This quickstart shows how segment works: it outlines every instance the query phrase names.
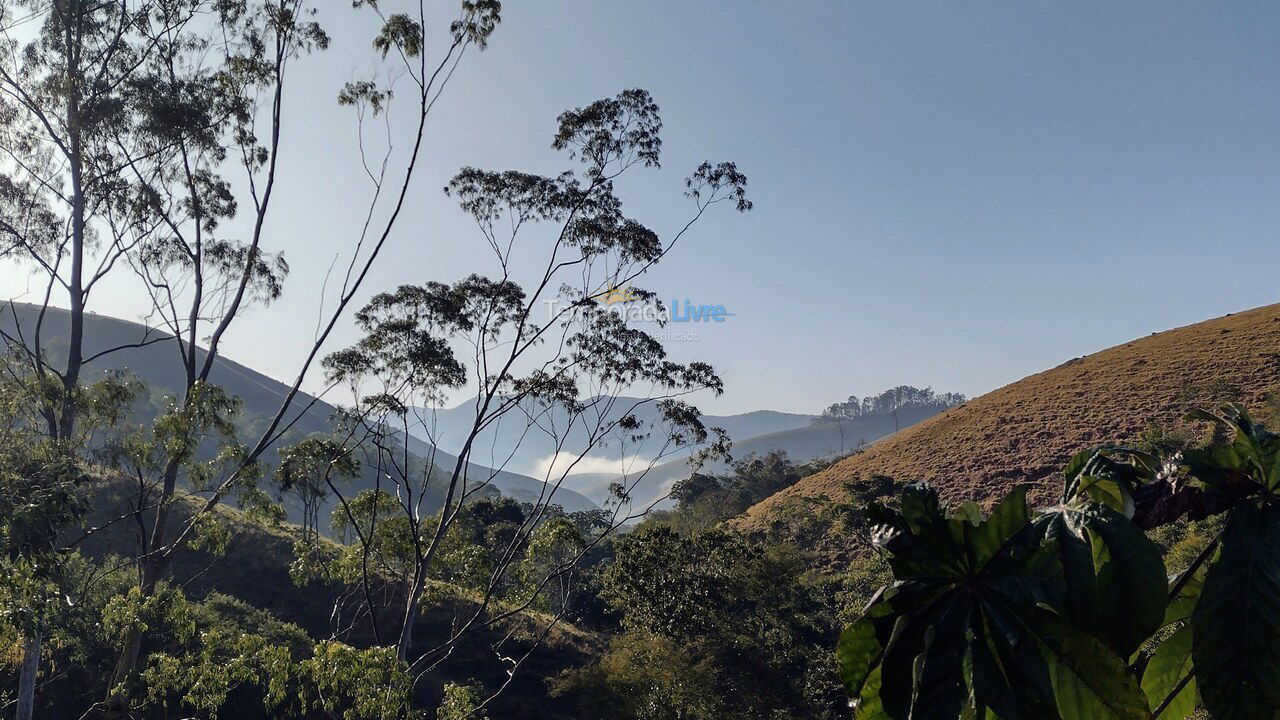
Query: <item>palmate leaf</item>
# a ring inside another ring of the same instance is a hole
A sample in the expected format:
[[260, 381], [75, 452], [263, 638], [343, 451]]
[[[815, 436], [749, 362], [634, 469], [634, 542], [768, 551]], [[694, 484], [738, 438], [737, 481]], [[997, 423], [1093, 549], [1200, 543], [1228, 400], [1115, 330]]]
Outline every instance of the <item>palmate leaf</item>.
[[1110, 651], [1097, 638], [1057, 625], [1057, 635], [1046, 633], [1056, 625], [1052, 621], [1028, 628], [1029, 634], [1036, 639], [1048, 664], [1058, 713], [1063, 720], [1112, 718], [1130, 720], [1147, 720], [1150, 715], [1145, 695], [1121, 658]]
[[1185, 720], [1195, 709], [1199, 703], [1199, 695], [1192, 662], [1192, 633], [1190, 625], [1184, 623], [1162, 642], [1150, 659], [1142, 676], [1142, 689], [1152, 707], [1152, 712], [1158, 712], [1161, 720]]
[[[963, 717], [1015, 720], [1145, 720], [1149, 715], [1144, 695], [1119, 656], [1096, 639], [1066, 626], [1056, 611], [1063, 594], [1057, 542], [1030, 525], [1024, 490], [1012, 491], [987, 518], [975, 517], [971, 510], [948, 515], [926, 488], [911, 489], [910, 510], [898, 513], [880, 507], [874, 516], [882, 531], [878, 536], [897, 579], [843, 635], [838, 651], [841, 671], [860, 718], [891, 718], [895, 720], [952, 720]], [[1164, 594], [1164, 579], [1161, 575], [1157, 592]]]
[[1026, 503], [1026, 487], [1015, 488], [1001, 501], [987, 518], [975, 517], [970, 506], [964, 504], [950, 516], [939, 502], [935, 490], [924, 484], [912, 484], [901, 490], [901, 508], [896, 511], [873, 504], [867, 511], [874, 540], [884, 553], [896, 577], [959, 578], [984, 572], [992, 561], [1022, 563], [1039, 547], [1025, 536], [1030, 515]]
[[1065, 582], [1064, 617], [1076, 628], [1086, 628], [1120, 655], [1126, 657], [1139, 647], [1162, 623], [1166, 607], [1166, 572], [1159, 547], [1125, 516], [1105, 505], [1090, 504], [1079, 506], [1060, 506], [1041, 513], [1035, 520], [1035, 527], [1057, 548]]
[[882, 686], [879, 696], [885, 711], [891, 718], [949, 719], [959, 717], [968, 699], [969, 693], [964, 682], [963, 668], [966, 640], [965, 635], [972, 612], [971, 599], [967, 593], [949, 592], [908, 618], [908, 623], [886, 648], [881, 666]]
[[1135, 488], [1155, 478], [1158, 468], [1158, 461], [1150, 454], [1126, 447], [1108, 445], [1080, 452], [1071, 458], [1064, 470], [1064, 481], [1062, 503], [1067, 505], [1079, 500], [1106, 505], [1126, 517], [1133, 517], [1135, 510], [1133, 492]]
[[1206, 571], [1201, 595], [1191, 615], [1192, 641], [1191, 656], [1204, 705], [1216, 720], [1260, 720], [1274, 718], [1280, 708], [1280, 507], [1273, 498], [1240, 503], [1230, 511], [1217, 553]]
[[[1058, 614], [1043, 607], [1013, 609], [988, 602], [983, 609], [994, 622], [985, 645], [987, 652], [975, 653], [974, 678], [985, 676], [986, 680], [975, 695], [1000, 718], [1060, 718], [1064, 720], [1106, 719], [1144, 720], [1149, 718], [1146, 700], [1122, 659], [1097, 639], [1067, 625]], [[987, 669], [982, 668], [983, 660], [992, 666]]]
[[1213, 445], [1184, 452], [1184, 461], [1193, 475], [1211, 487], [1219, 487], [1245, 476], [1272, 494], [1280, 493], [1280, 437], [1255, 423], [1242, 406], [1229, 403], [1215, 412], [1198, 410], [1188, 414], [1188, 419], [1211, 421], [1233, 430], [1234, 434], [1230, 443]]
[[1148, 661], [1142, 677], [1142, 687], [1154, 714], [1158, 711], [1160, 719], [1183, 720], [1201, 704], [1191, 656], [1192, 632], [1189, 621], [1200, 595], [1208, 565], [1202, 564], [1187, 569], [1173, 578], [1170, 589], [1176, 588], [1176, 592], [1169, 602], [1161, 628], [1172, 628], [1173, 632], [1166, 637]]

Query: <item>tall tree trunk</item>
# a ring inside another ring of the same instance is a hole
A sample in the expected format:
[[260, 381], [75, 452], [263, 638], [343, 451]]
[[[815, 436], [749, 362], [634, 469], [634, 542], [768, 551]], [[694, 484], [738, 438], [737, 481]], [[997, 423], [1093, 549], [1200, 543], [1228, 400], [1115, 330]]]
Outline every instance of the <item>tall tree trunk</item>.
[[[77, 414], [76, 396], [83, 360], [84, 285], [83, 280], [86, 221], [86, 203], [83, 183], [84, 173], [83, 139], [80, 120], [81, 84], [80, 46], [73, 28], [84, 8], [74, 0], [62, 6], [68, 94], [66, 112], [68, 161], [71, 177], [71, 274], [69, 286], [70, 324], [66, 371], [63, 377], [63, 395], [54, 437], [65, 439], [73, 436]], [[42, 640], [41, 630], [37, 627], [26, 638], [20, 674], [16, 720], [29, 720], [33, 719], [36, 678], [39, 668]]]
[[86, 226], [86, 203], [84, 182], [84, 153], [80, 110], [81, 90], [80, 49], [73, 28], [85, 10], [78, 1], [67, 2], [63, 20], [66, 47], [68, 95], [66, 113], [68, 161], [71, 180], [71, 265], [69, 283], [70, 326], [66, 368], [63, 378], [64, 390], [58, 432], [60, 438], [72, 437], [76, 420], [76, 392], [83, 363], [83, 348], [85, 296], [83, 280]]
[[[150, 538], [142, 549], [140, 593], [143, 599], [152, 597], [167, 564], [162, 552], [167, 538], [167, 525], [171, 502], [176, 490], [176, 481], [179, 468], [176, 462], [171, 461], [166, 468], [163, 487], [156, 518]], [[107, 709], [113, 712], [123, 712], [128, 710], [128, 697], [123, 693], [118, 693], [114, 690], [127, 680], [137, 667], [143, 635], [141, 630], [130, 629], [123, 639], [108, 689]]]
[[397, 658], [402, 661], [409, 662], [413, 639], [413, 633], [419, 609], [422, 590], [425, 579], [425, 563], [419, 562], [405, 599], [405, 610], [399, 639], [397, 643]]
[[[137, 627], [131, 627], [126, 633], [121, 643], [119, 654], [108, 685], [105, 706], [105, 717], [113, 719], [128, 717], [130, 709], [130, 698], [123, 688], [125, 682], [135, 670], [138, 664], [143, 636], [143, 631]], [[143, 598], [150, 598], [154, 593], [160, 570], [159, 561], [149, 557], [143, 561], [141, 584], [140, 588]]]
[[24, 642], [22, 663], [21, 663], [17, 703], [16, 720], [31, 720], [34, 716], [34, 702], [36, 682], [42, 643], [41, 631], [37, 628], [31, 631]]

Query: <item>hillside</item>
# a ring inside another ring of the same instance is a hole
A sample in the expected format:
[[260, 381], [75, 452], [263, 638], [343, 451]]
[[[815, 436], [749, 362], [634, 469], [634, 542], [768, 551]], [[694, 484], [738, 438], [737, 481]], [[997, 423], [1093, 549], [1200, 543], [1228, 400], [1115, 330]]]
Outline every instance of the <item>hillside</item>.
[[[242, 415], [237, 421], [247, 437], [260, 433], [278, 409], [288, 389], [283, 383], [224, 357], [218, 357], [210, 377], [212, 382], [243, 401]], [[153, 398], [163, 394], [173, 394], [185, 381], [176, 350], [168, 339], [140, 347], [126, 347], [101, 358], [86, 367], [85, 380], [90, 381], [107, 370], [130, 371], [149, 386]], [[85, 321], [85, 355], [92, 355], [106, 349], [140, 343], [143, 339], [168, 338], [167, 334], [130, 321], [92, 314]], [[20, 329], [25, 338], [31, 338], [39, 307], [25, 303], [7, 302], [0, 306], [0, 331], [16, 336]], [[329, 433], [336, 407], [320, 400], [312, 405], [285, 438], [285, 442], [293, 442], [312, 433]], [[537, 498], [543, 485], [540, 481], [512, 472], [498, 472], [492, 486], [504, 494], [529, 503]], [[49, 307], [43, 330], [46, 350], [55, 360], [65, 351], [69, 313], [64, 310]], [[581, 495], [565, 487], [556, 491], [554, 501], [569, 511], [590, 509], [596, 506]], [[419, 458], [428, 457], [432, 451], [430, 445], [416, 438], [410, 438], [410, 450]], [[438, 451], [435, 455], [437, 467], [452, 468], [457, 457]], [[470, 464], [470, 477], [489, 477], [493, 471], [477, 464]], [[305, 408], [312, 398], [304, 393], [294, 403], [295, 408]]]
[[[732, 434], [731, 459], [736, 460], [753, 455], [763, 455], [776, 450], [784, 451], [793, 462], [801, 464], [817, 459], [839, 457], [891, 435], [895, 428], [893, 420], [887, 414], [876, 414], [839, 422], [819, 423], [751, 436]], [[689, 477], [690, 469], [685, 457], [654, 466], [633, 489], [633, 507], [644, 507], [668, 493], [674, 482]], [[601, 473], [567, 475], [564, 484], [599, 503], [606, 497], [608, 484], [619, 479], [617, 475]], [[899, 424], [904, 428], [933, 416], [938, 410], [932, 407], [908, 407], [900, 412]], [[702, 472], [721, 473], [727, 469], [725, 462], [712, 462], [703, 467]], [[658, 507], [666, 507], [671, 503], [660, 503]]]
[[[225, 594], [270, 613], [273, 619], [297, 625], [313, 642], [340, 634], [346, 642], [363, 648], [377, 644], [366, 623], [347, 620], [333, 611], [337, 587], [320, 582], [299, 586], [290, 575], [299, 528], [289, 524], [269, 527], [249, 519], [238, 510], [223, 503], [214, 512], [231, 537], [223, 554], [213, 556], [204, 550], [184, 548], [174, 556], [171, 580], [193, 601], [211, 600]], [[440, 702], [434, 695], [445, 682], [482, 682], [495, 689], [508, 679], [504, 664], [492, 662], [495, 646], [512, 655], [534, 649], [522, 671], [492, 706], [495, 717], [542, 720], [567, 716], [575, 698], [550, 698], [544, 679], [583, 662], [597, 650], [599, 638], [564, 619], [552, 625], [535, 649], [531, 640], [549, 624], [549, 615], [529, 610], [508, 621], [478, 630], [456, 648], [451, 662], [428, 674], [417, 690], [428, 705]], [[92, 535], [79, 547], [87, 556], [100, 560], [132, 544], [133, 527], [127, 523], [110, 523], [131, 500], [134, 489], [118, 479], [103, 479], [98, 486], [89, 526], [104, 526], [104, 530]], [[475, 611], [474, 595], [453, 586], [438, 584], [435, 588], [439, 601], [425, 610], [414, 635], [419, 646], [430, 647], [444, 640], [459, 618]], [[188, 496], [180, 496], [177, 513], [186, 519], [197, 503]], [[394, 623], [397, 610], [392, 596], [386, 596], [383, 623]]]
[[1263, 402], [1269, 392], [1280, 387], [1280, 305], [1272, 305], [1152, 335], [1067, 362], [994, 391], [894, 435], [756, 505], [738, 522], [745, 528], [763, 528], [799, 504], [836, 502], [845, 498], [844, 484], [854, 478], [887, 475], [898, 481], [927, 480], [947, 498], [989, 502], [1016, 483], [1031, 483], [1033, 502], [1046, 503], [1058, 489], [1062, 466], [1076, 450], [1107, 442], [1136, 442], [1151, 430], [1187, 431], [1181, 419], [1190, 408], [1237, 400], [1255, 406]]

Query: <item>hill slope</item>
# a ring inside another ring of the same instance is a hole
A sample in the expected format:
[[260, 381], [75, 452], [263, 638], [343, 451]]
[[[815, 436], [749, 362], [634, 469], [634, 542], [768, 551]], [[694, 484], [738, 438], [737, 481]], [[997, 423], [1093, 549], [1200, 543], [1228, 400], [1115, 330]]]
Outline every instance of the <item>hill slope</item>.
[[[243, 408], [238, 423], [248, 438], [264, 431], [289, 389], [283, 383], [224, 357], [218, 357], [210, 377], [212, 382], [243, 401]], [[148, 385], [153, 395], [175, 393], [184, 384], [184, 373], [176, 350], [168, 339], [142, 347], [125, 347], [86, 366], [84, 378], [87, 383], [108, 370], [126, 370], [134, 373]], [[111, 348], [139, 343], [143, 338], [170, 337], [165, 333], [148, 329], [141, 324], [100, 315], [88, 315], [85, 321], [85, 347], [87, 356]], [[31, 304], [3, 302], [0, 306], [0, 330], [12, 336], [32, 337], [39, 308]], [[329, 433], [336, 407], [321, 401], [311, 407], [296, 424], [282, 444], [293, 442], [311, 433]], [[514, 472], [497, 472], [491, 484], [501, 493], [526, 502], [536, 500], [544, 485], [540, 481]], [[69, 312], [49, 307], [43, 329], [45, 350], [55, 359], [65, 354]], [[596, 506], [580, 494], [563, 487], [555, 492], [554, 501], [569, 511], [591, 509]], [[431, 457], [431, 445], [416, 438], [410, 438], [410, 451], [420, 458]], [[444, 452], [436, 452], [436, 466], [452, 469], [457, 457]], [[470, 477], [489, 477], [493, 471], [473, 463], [469, 471]], [[312, 397], [303, 393], [294, 403], [295, 410], [305, 407]], [[268, 453], [268, 461], [274, 460], [274, 453]]]
[[[896, 430], [893, 419], [888, 414], [873, 414], [846, 421], [810, 424], [783, 430], [750, 436], [732, 435], [731, 456], [735, 461], [753, 455], [763, 455], [775, 450], [784, 451], [793, 462], [801, 464], [817, 459], [839, 457], [890, 435]], [[667, 494], [674, 483], [691, 475], [688, 459], [683, 457], [654, 466], [637, 484], [632, 492], [632, 508], [645, 507]], [[605, 473], [572, 474], [565, 478], [565, 484], [597, 502], [602, 502], [607, 496], [607, 485], [621, 479], [618, 475]], [[899, 423], [904, 428], [934, 415], [939, 411], [934, 407], [907, 407], [900, 412]], [[721, 473], [727, 470], [726, 462], [713, 462], [704, 466], [701, 471], [705, 473]], [[657, 507], [669, 507], [671, 502], [661, 502]]]
[[991, 501], [1016, 483], [1031, 483], [1033, 502], [1046, 503], [1059, 489], [1061, 468], [1075, 451], [1106, 442], [1135, 442], [1151, 427], [1179, 428], [1186, 410], [1232, 399], [1255, 405], [1280, 384], [1280, 305], [1272, 305], [1160, 333], [1067, 362], [994, 391], [906, 429], [756, 505], [738, 522], [745, 527], [763, 528], [787, 506], [823, 497], [833, 501], [845, 498], [844, 484], [853, 478], [886, 475], [900, 481], [927, 480], [947, 498]]
[[[337, 636], [345, 642], [362, 648], [378, 644], [367, 622], [355, 620], [333, 610], [338, 587], [319, 582], [300, 587], [290, 575], [299, 531], [296, 525], [264, 526], [224, 503], [213, 511], [230, 533], [224, 554], [212, 555], [202, 549], [183, 548], [174, 555], [170, 579], [189, 599], [201, 601], [224, 593], [271, 614], [273, 618], [299, 626], [314, 641]], [[510, 679], [510, 686], [493, 702], [492, 715], [511, 720], [549, 720], [570, 716], [577, 697], [551, 698], [544, 679], [585, 662], [598, 650], [599, 638], [564, 619], [548, 628], [550, 616], [528, 610], [490, 627], [480, 627], [459, 644], [448, 662], [429, 673], [417, 687], [420, 702], [431, 707], [439, 702], [438, 692], [445, 682], [467, 683], [480, 682], [494, 690]], [[104, 529], [89, 536], [79, 549], [98, 562], [136, 542], [131, 523], [110, 523], [130, 507], [133, 489], [128, 481], [107, 477], [97, 485], [89, 526]], [[414, 626], [417, 647], [431, 647], [446, 640], [461, 616], [476, 612], [474, 593], [441, 583], [433, 585], [437, 599], [425, 606], [422, 619]], [[506, 664], [495, 658], [495, 645], [514, 656], [533, 650], [522, 671], [509, 678]], [[399, 617], [394, 593], [381, 597], [384, 627], [394, 626]], [[191, 497], [180, 497], [175, 513], [186, 519], [197, 505]]]

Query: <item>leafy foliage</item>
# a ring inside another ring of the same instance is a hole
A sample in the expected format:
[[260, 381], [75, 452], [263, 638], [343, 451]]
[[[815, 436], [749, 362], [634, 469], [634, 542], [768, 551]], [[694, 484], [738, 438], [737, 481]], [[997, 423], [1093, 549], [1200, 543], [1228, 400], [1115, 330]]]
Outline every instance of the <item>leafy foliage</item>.
[[830, 587], [806, 576], [803, 554], [792, 547], [762, 543], [720, 528], [683, 533], [661, 523], [647, 524], [615, 542], [613, 560], [603, 567], [600, 594], [619, 616], [622, 632], [612, 637], [608, 649], [595, 661], [556, 680], [555, 692], [577, 696], [582, 717], [657, 718], [784, 717], [841, 718], [842, 704], [830, 649], [836, 625], [828, 602]]
[[916, 407], [934, 407], [945, 409], [963, 404], [968, 400], [962, 393], [938, 393], [929, 388], [918, 388], [906, 385], [887, 389], [877, 395], [860, 398], [851, 395], [846, 401], [835, 403], [827, 407], [813, 422], [835, 422], [851, 420], [870, 415], [889, 415], [895, 417], [897, 412], [905, 408]]
[[798, 482], [803, 477], [818, 471], [830, 462], [820, 460], [798, 465], [789, 459], [785, 451], [774, 450], [762, 455], [751, 455], [734, 461], [727, 472], [719, 475], [697, 472], [673, 485], [670, 497], [678, 503], [676, 510], [651, 514], [648, 521], [669, 524], [680, 529], [704, 529], [740, 514], [756, 503]]
[[[1225, 429], [1222, 439], [1160, 461], [1146, 453], [1110, 445], [1079, 454], [1066, 467], [1061, 504], [1033, 514], [1026, 506], [1024, 489], [1013, 490], [987, 517], [968, 502], [948, 509], [927, 486], [908, 486], [897, 508], [870, 508], [877, 548], [887, 559], [895, 578], [842, 635], [838, 650], [843, 678], [860, 718], [974, 717], [1027, 718], [1187, 718], [1201, 703], [1214, 718], [1230, 720], [1274, 717], [1280, 705], [1280, 502], [1280, 437], [1257, 425], [1240, 406], [1192, 415]], [[1223, 529], [1167, 586], [1160, 549], [1140, 528], [1205, 517], [1225, 511]]]

